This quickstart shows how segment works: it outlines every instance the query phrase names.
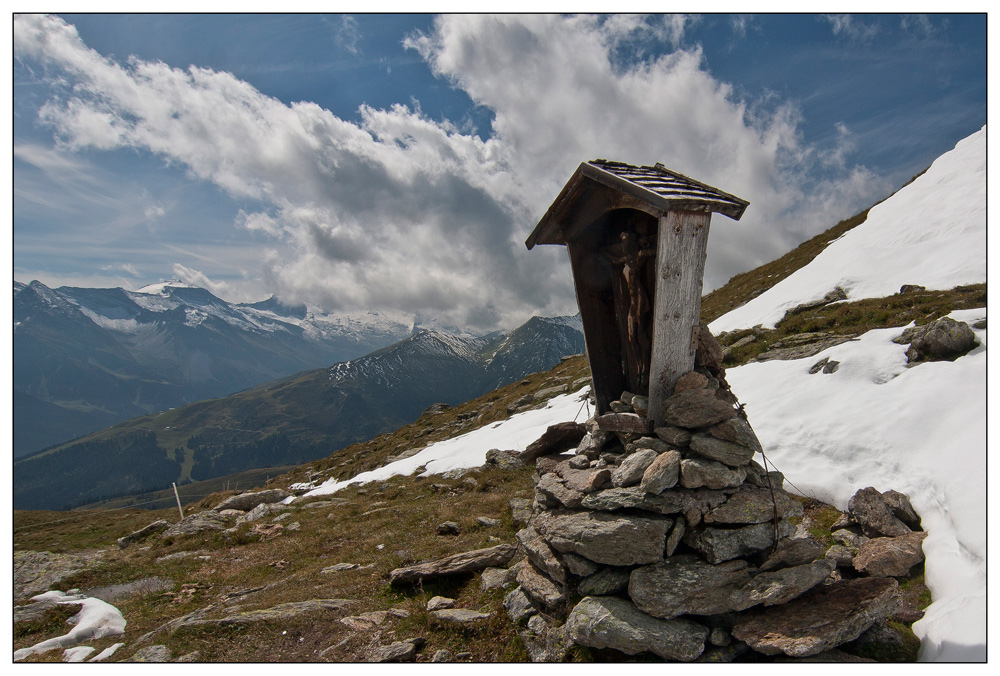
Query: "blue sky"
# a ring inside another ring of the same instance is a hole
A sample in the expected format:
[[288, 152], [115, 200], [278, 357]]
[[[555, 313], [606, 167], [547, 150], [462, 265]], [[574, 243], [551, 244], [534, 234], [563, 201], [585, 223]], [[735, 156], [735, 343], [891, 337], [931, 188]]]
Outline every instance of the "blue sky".
[[138, 287], [172, 277], [204, 286], [229, 301], [258, 300], [271, 294], [335, 311], [377, 310], [438, 316], [452, 324], [480, 330], [513, 325], [533, 314], [574, 313], [575, 301], [565, 253], [553, 246], [526, 251], [522, 242], [580, 162], [600, 157], [644, 165], [659, 162], [752, 202], [741, 222], [713, 218], [705, 290], [768, 260], [880, 199], [986, 123], [986, 15], [663, 15], [659, 16], [201, 15], [21, 15], [15, 19], [13, 68], [14, 278], [61, 285]]

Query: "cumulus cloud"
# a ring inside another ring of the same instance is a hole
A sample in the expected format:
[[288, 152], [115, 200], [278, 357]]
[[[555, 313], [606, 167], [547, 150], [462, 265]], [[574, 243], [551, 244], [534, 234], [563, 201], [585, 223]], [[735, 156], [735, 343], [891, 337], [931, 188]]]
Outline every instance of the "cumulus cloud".
[[[43, 64], [52, 79], [70, 82], [44, 105], [40, 114], [65, 149], [127, 147], [149, 151], [255, 206], [242, 210], [235, 224], [276, 243], [260, 254], [261, 276], [286, 300], [310, 302], [334, 310], [381, 308], [433, 314], [454, 324], [483, 329], [524, 320], [530, 313], [576, 312], [566, 255], [554, 246], [525, 251], [523, 241], [580, 161], [598, 158], [667, 166], [750, 200], [752, 207], [739, 225], [719, 215], [714, 219], [706, 277], [707, 289], [784, 251], [795, 241], [836, 221], [830, 212], [843, 206], [817, 197], [816, 188], [855, 205], [879, 193], [863, 168], [849, 167], [814, 189], [804, 189], [801, 177], [832, 162], [802, 143], [794, 107], [739, 100], [730, 86], [709, 75], [699, 47], [681, 48], [659, 57], [616, 62], [611, 54], [633, 35], [681, 44], [687, 18], [450, 15], [437, 18], [430, 33], [412, 35], [405, 44], [423, 56], [434, 74], [460, 88], [494, 115], [491, 135], [483, 139], [447, 121], [431, 120], [414, 104], [381, 109], [361, 106], [357, 122], [346, 121], [311, 102], [284, 104], [231, 75], [193, 66], [184, 70], [135, 58], [119, 64], [87, 47], [73, 28], [58, 18], [21, 15], [14, 18], [16, 56]], [[216, 290], [202, 273], [179, 266], [177, 275]]]

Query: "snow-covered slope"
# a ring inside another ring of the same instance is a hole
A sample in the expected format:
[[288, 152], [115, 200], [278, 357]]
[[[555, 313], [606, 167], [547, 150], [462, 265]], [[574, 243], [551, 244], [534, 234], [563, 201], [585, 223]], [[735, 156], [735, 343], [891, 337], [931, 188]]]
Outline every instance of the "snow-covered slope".
[[851, 300], [892, 295], [904, 284], [919, 284], [931, 289], [949, 289], [962, 284], [984, 282], [986, 277], [986, 126], [960, 142], [954, 149], [938, 158], [926, 172], [885, 201], [870, 210], [866, 221], [831, 244], [811, 262], [753, 300], [714, 321], [710, 326], [714, 333], [761, 325], [772, 327], [791, 307], [820, 298], [840, 285]]
[[[844, 510], [855, 491], [868, 486], [908, 493], [927, 530], [925, 577], [934, 601], [913, 629], [922, 642], [921, 661], [982, 661], [986, 660], [986, 328], [974, 330], [980, 346], [953, 362], [932, 362], [906, 368], [906, 346], [891, 342], [905, 328], [875, 330], [809, 358], [749, 364], [728, 370], [727, 379], [742, 402], [772, 464], [786, 475], [788, 490], [820, 498]], [[854, 229], [804, 268], [752, 302], [720, 318], [711, 326], [715, 331], [775, 322], [789, 306], [820, 297], [839, 283], [854, 298], [890, 295], [904, 282], [939, 288], [985, 281], [985, 129], [958, 143], [956, 150], [941, 157], [925, 175], [870, 212], [868, 222]], [[426, 467], [426, 474], [481, 465], [488, 448], [523, 449], [553, 423], [571, 420], [583, 421], [591, 413], [576, 394], [553, 398], [546, 409], [523, 413], [456, 438], [432, 444], [415, 455], [344, 482], [330, 482], [316, 488], [312, 494], [331, 493], [352, 482], [368, 482]], [[808, 373], [811, 366], [825, 357], [841, 362], [834, 374]], [[953, 312], [951, 317], [971, 324], [986, 317], [986, 308]]]

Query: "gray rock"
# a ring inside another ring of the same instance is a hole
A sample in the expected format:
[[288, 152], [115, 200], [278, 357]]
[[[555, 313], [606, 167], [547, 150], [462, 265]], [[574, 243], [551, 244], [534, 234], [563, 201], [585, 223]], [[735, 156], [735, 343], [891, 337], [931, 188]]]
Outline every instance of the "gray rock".
[[969, 325], [964, 322], [959, 322], [948, 317], [943, 317], [927, 325], [919, 334], [914, 337], [906, 354], [909, 362], [948, 360], [952, 361], [972, 350], [978, 343], [974, 333]]
[[883, 498], [893, 514], [895, 516], [912, 530], [916, 531], [921, 529], [921, 519], [912, 506], [909, 499], [906, 495], [894, 490], [889, 490], [882, 493]]
[[267, 504], [279, 502], [290, 496], [289, 493], [281, 489], [269, 489], [262, 491], [242, 494], [231, 496], [215, 507], [215, 511], [220, 511], [224, 509], [237, 509], [245, 512], [251, 510], [261, 504]]
[[416, 660], [417, 647], [413, 641], [398, 641], [386, 646], [381, 646], [374, 651], [370, 659], [371, 662], [379, 663], [402, 662], [412, 662]]
[[566, 600], [564, 588], [547, 577], [529, 562], [525, 565], [521, 566], [517, 574], [517, 580], [522, 591], [531, 599], [552, 611], [561, 610]]
[[437, 525], [437, 533], [440, 535], [460, 535], [460, 526], [455, 522], [451, 521], [447, 521]]
[[452, 662], [454, 659], [453, 654], [449, 650], [445, 649], [440, 649], [435, 652], [430, 661], [430, 662], [435, 663], [443, 663]]
[[702, 663], [731, 663], [746, 653], [750, 652], [750, 648], [745, 643], [739, 642], [733, 642], [725, 646], [709, 646], [698, 659], [697, 662]]
[[[702, 555], [712, 564], [756, 553], [773, 545], [775, 540], [774, 525], [770, 523], [761, 523], [735, 528], [715, 528], [709, 527], [688, 531], [682, 540]], [[795, 529], [787, 520], [780, 520], [778, 527], [778, 539], [791, 535]]]
[[856, 526], [834, 530], [831, 535], [834, 540], [840, 544], [846, 546], [851, 547], [856, 549], [866, 542], [868, 542], [870, 538], [855, 532]]
[[464, 625], [472, 624], [491, 617], [493, 613], [484, 613], [468, 609], [452, 608], [431, 611], [430, 615], [439, 621], [451, 624]]
[[612, 438], [611, 433], [602, 431], [595, 428], [587, 433], [581, 441], [576, 450], [577, 454], [583, 455], [593, 460], [597, 458], [600, 453]]
[[485, 465], [494, 466], [507, 470], [511, 470], [516, 469], [524, 465], [524, 461], [520, 459], [518, 451], [508, 450], [491, 449], [487, 451], [485, 458]]
[[641, 416], [648, 417], [648, 413], [649, 401], [648, 397], [637, 395], [632, 398], [631, 405], [634, 411]]
[[663, 441], [674, 446], [683, 447], [688, 445], [692, 436], [690, 431], [681, 428], [669, 426], [665, 426], [655, 428], [654, 433]]
[[838, 286], [826, 294], [823, 298], [798, 305], [786, 311], [785, 316], [795, 315], [805, 311], [822, 307], [836, 301], [845, 300], [849, 297], [842, 287]]
[[574, 469], [584, 470], [590, 468], [590, 459], [585, 455], [579, 454], [573, 456], [568, 462], [569, 466]]
[[892, 514], [892, 510], [881, 493], [871, 486], [859, 490], [850, 499], [848, 505], [848, 512], [852, 521], [860, 526], [865, 535], [869, 537], [895, 537], [911, 532], [910, 528]]
[[824, 557], [825, 549], [824, 544], [810, 537], [782, 540], [774, 553], [770, 555], [760, 567], [761, 572], [765, 572], [793, 566], [797, 566], [807, 564]]
[[241, 525], [245, 523], [253, 522], [261, 519], [272, 513], [279, 511], [292, 509], [291, 506], [278, 503], [261, 503], [236, 520], [236, 525]]
[[680, 376], [675, 384], [674, 392], [679, 392], [684, 390], [709, 389], [717, 389], [718, 385], [717, 381], [712, 386], [710, 376], [696, 371], [690, 371]]
[[547, 505], [552, 505], [553, 501], [571, 508], [575, 508], [580, 506], [585, 496], [582, 492], [567, 487], [566, 482], [553, 472], [545, 474], [541, 477], [536, 485], [536, 489], [544, 494]]
[[681, 461], [680, 470], [680, 484], [686, 488], [694, 488], [705, 487], [713, 489], [719, 489], [740, 486], [746, 478], [747, 473], [744, 468], [731, 468], [719, 462], [694, 458], [686, 458]]
[[676, 485], [680, 476], [680, 464], [682, 457], [678, 450], [669, 450], [658, 455], [646, 469], [643, 474], [638, 488], [644, 493], [659, 494], [665, 490]]
[[900, 286], [899, 294], [905, 294], [921, 292], [926, 291], [926, 287], [921, 285], [911, 284], [904, 284]]
[[732, 631], [734, 637], [747, 643], [756, 651], [768, 655], [783, 654], [793, 657], [803, 657], [818, 654], [855, 639], [876, 622], [890, 615], [900, 607], [898, 584], [891, 578], [861, 578], [853, 580], [844, 580], [817, 587], [807, 594], [785, 604], [746, 614], [738, 619]]
[[760, 464], [753, 460], [751, 462], [745, 467], [747, 471], [747, 482], [762, 488], [775, 489], [783, 488], [784, 476], [777, 470], [767, 471]]
[[730, 403], [718, 399], [713, 391], [704, 389], [689, 389], [676, 393], [665, 400], [662, 418], [668, 426], [690, 428], [707, 427], [737, 416], [737, 411]]
[[609, 402], [609, 407], [613, 413], [630, 413], [635, 412], [631, 405], [624, 402], [617, 400]]
[[621, 464], [612, 474], [612, 486], [621, 488], [634, 485], [640, 482], [645, 471], [658, 455], [657, 451], [650, 449], [640, 449], [625, 458]]
[[227, 526], [225, 518], [221, 516], [213, 510], [209, 510], [190, 515], [177, 522], [161, 533], [161, 537], [164, 538], [185, 535], [189, 535], [208, 530], [224, 530]]
[[509, 500], [508, 505], [511, 511], [512, 518], [515, 524], [525, 525], [531, 517], [531, 500], [524, 498], [513, 498]]
[[896, 537], [874, 538], [861, 545], [852, 562], [853, 567], [860, 573], [871, 576], [887, 576], [898, 577], [907, 575], [911, 567], [923, 561], [922, 542], [928, 534], [924, 532], [915, 532]]
[[776, 347], [760, 354], [753, 361], [762, 362], [774, 360], [795, 360], [813, 356], [829, 348], [856, 339], [851, 335], [835, 335], [820, 333], [811, 334], [802, 334], [785, 339], [787, 343], [790, 339], [804, 339], [800, 343], [784, 347]]
[[761, 523], [774, 520], [775, 514], [780, 518], [788, 518], [802, 515], [804, 510], [802, 504], [788, 495], [785, 491], [778, 489], [771, 491], [767, 489], [744, 484], [722, 504], [705, 514], [703, 518], [706, 524], [744, 524]]
[[632, 565], [650, 563], [662, 560], [666, 533], [673, 523], [671, 519], [608, 514], [600, 512], [580, 512], [560, 515], [540, 514], [535, 521], [535, 527], [554, 550], [561, 552], [573, 552], [598, 563], [609, 565]]
[[532, 563], [550, 578], [562, 584], [566, 583], [566, 567], [555, 555], [547, 543], [531, 525], [517, 532], [516, 537]]
[[566, 622], [566, 632], [574, 643], [595, 648], [610, 648], [629, 655], [650, 652], [668, 660], [693, 661], [703, 652], [706, 638], [709, 632], [708, 628], [684, 619], [666, 620], [648, 616], [626, 600], [615, 597], [586, 597], [574, 607]]
[[481, 517], [477, 517], [476, 522], [480, 526], [489, 528], [494, 527], [500, 522], [494, 518], [479, 516]]
[[506, 589], [516, 585], [516, 571], [510, 569], [506, 569], [491, 567], [482, 570], [480, 586], [480, 590], [487, 591], [497, 589]]
[[356, 569], [360, 567], [359, 564], [345, 562], [341, 562], [321, 569], [320, 574], [328, 574], [348, 570]]
[[578, 577], [586, 577], [595, 573], [600, 569], [599, 565], [590, 560], [571, 552], [562, 554], [562, 560], [569, 572]]
[[708, 432], [712, 437], [738, 444], [750, 449], [755, 453], [762, 453], [762, 448], [760, 443], [748, 422], [742, 418], [738, 417], [734, 417], [720, 423], [710, 428]]
[[712, 627], [708, 640], [711, 645], [719, 647], [729, 646], [732, 642], [732, 638], [728, 631], [721, 627]]
[[518, 624], [537, 613], [538, 611], [521, 587], [517, 587], [505, 596], [503, 601], [503, 605], [513, 623]]
[[856, 639], [844, 647], [852, 652], [875, 653], [882, 655], [892, 654], [897, 660], [914, 650], [908, 646], [903, 634], [892, 627], [885, 619], [876, 622]]
[[673, 556], [686, 531], [685, 519], [677, 519], [667, 539], [664, 554], [665, 558]]
[[834, 561], [838, 567], [853, 567], [853, 560], [858, 552], [858, 548], [838, 544], [831, 546], [825, 553], [825, 557]]
[[[288, 620], [309, 614], [343, 610], [355, 601], [343, 599], [312, 599], [307, 601], [283, 603], [268, 608], [245, 611], [235, 612], [223, 617], [206, 619], [199, 617], [193, 617], [177, 624], [173, 628], [174, 632], [183, 627], [195, 627], [204, 626], [213, 627], [234, 626], [261, 622], [280, 621]], [[236, 607], [230, 610], [236, 611]]]
[[440, 596], [434, 596], [426, 603], [426, 611], [431, 611], [452, 608], [456, 605], [456, 599]]
[[659, 453], [663, 453], [674, 449], [671, 445], [659, 438], [647, 436], [643, 436], [630, 443], [626, 447], [626, 454], [632, 454], [642, 449], [650, 449]]
[[501, 544], [491, 547], [462, 553], [436, 560], [395, 569], [390, 572], [390, 584], [396, 585], [416, 582], [423, 579], [433, 579], [439, 577], [478, 571], [488, 567], [497, 567], [506, 564], [513, 556], [517, 549], [513, 546], [508, 544]]
[[627, 589], [629, 581], [630, 570], [626, 568], [614, 567], [607, 567], [581, 580], [578, 586], [578, 593], [582, 596], [603, 596], [617, 594]]
[[635, 413], [608, 413], [595, 418], [600, 431], [609, 432], [648, 434], [651, 430], [651, 425], [648, 419]]
[[157, 520], [138, 530], [130, 534], [117, 539], [118, 546], [122, 549], [126, 548], [133, 543], [146, 538], [152, 535], [167, 530], [171, 525], [169, 521], [162, 520]]
[[627, 488], [612, 488], [599, 491], [587, 496], [581, 505], [586, 509], [604, 511], [613, 511], [621, 509], [640, 509], [661, 514], [671, 514], [686, 513], [693, 510], [704, 513], [724, 502], [730, 493], [721, 490], [674, 488], [656, 495], [644, 492], [639, 486]]
[[731, 467], [736, 467], [747, 465], [752, 458], [754, 451], [747, 447], [736, 443], [717, 438], [707, 434], [694, 434], [690, 443], [690, 449], [702, 457], [719, 462]]
[[751, 578], [746, 561], [738, 560], [712, 565], [692, 555], [682, 555], [669, 558], [659, 563], [638, 568], [631, 572], [628, 588], [628, 595], [640, 610], [656, 617], [671, 618], [686, 614], [701, 615], [715, 615], [735, 610], [732, 596], [749, 583]]
[[760, 573], [741, 589], [733, 594], [732, 601], [735, 610], [744, 610], [758, 604], [771, 606], [785, 603], [799, 596], [826, 580], [836, 567], [836, 562], [829, 559], [821, 559], [812, 563], [780, 569], [776, 571]]
[[153, 663], [159, 663], [170, 662], [172, 658], [172, 653], [165, 645], [157, 644], [144, 647], [135, 652], [130, 658], [123, 661], [130, 662]]
[[553, 626], [547, 622], [541, 622], [541, 615], [537, 621], [534, 617], [528, 622], [533, 627], [528, 631], [519, 633], [519, 635], [532, 663], [558, 663], [564, 661], [572, 644], [565, 630], [565, 626]]
[[541, 456], [557, 454], [577, 447], [587, 430], [584, 425], [573, 422], [564, 422], [550, 426], [540, 438], [528, 446], [519, 456], [522, 461], [531, 461]]

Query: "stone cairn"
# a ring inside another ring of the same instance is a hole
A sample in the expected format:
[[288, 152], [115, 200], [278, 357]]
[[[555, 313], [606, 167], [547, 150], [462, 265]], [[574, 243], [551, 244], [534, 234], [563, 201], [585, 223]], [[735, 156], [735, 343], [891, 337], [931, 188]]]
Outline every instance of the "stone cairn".
[[[832, 655], [836, 646], [855, 639], [875, 623], [900, 609], [897, 580], [884, 575], [841, 579], [837, 564], [849, 566], [865, 536], [910, 534], [875, 488], [885, 522], [895, 522], [883, 532], [847, 522], [849, 541], [830, 550], [788, 520], [803, 515], [803, 505], [782, 489], [783, 475], [767, 471], [752, 458], [762, 447], [726, 382], [718, 343], [704, 330], [693, 371], [679, 378], [674, 394], [665, 401], [664, 426], [653, 429], [648, 421], [648, 399], [625, 392], [611, 407], [612, 412], [579, 423], [556, 424], [521, 454], [523, 460], [536, 462], [535, 493], [530, 516], [517, 538], [526, 558], [516, 566], [518, 586], [503, 601], [512, 620], [527, 627], [520, 633], [533, 661], [561, 661], [573, 644], [630, 654], [651, 653], [670, 661], [731, 661], [748, 652], [795, 657]], [[567, 459], [552, 456], [574, 449], [576, 454]], [[923, 533], [914, 541], [918, 552]]]

